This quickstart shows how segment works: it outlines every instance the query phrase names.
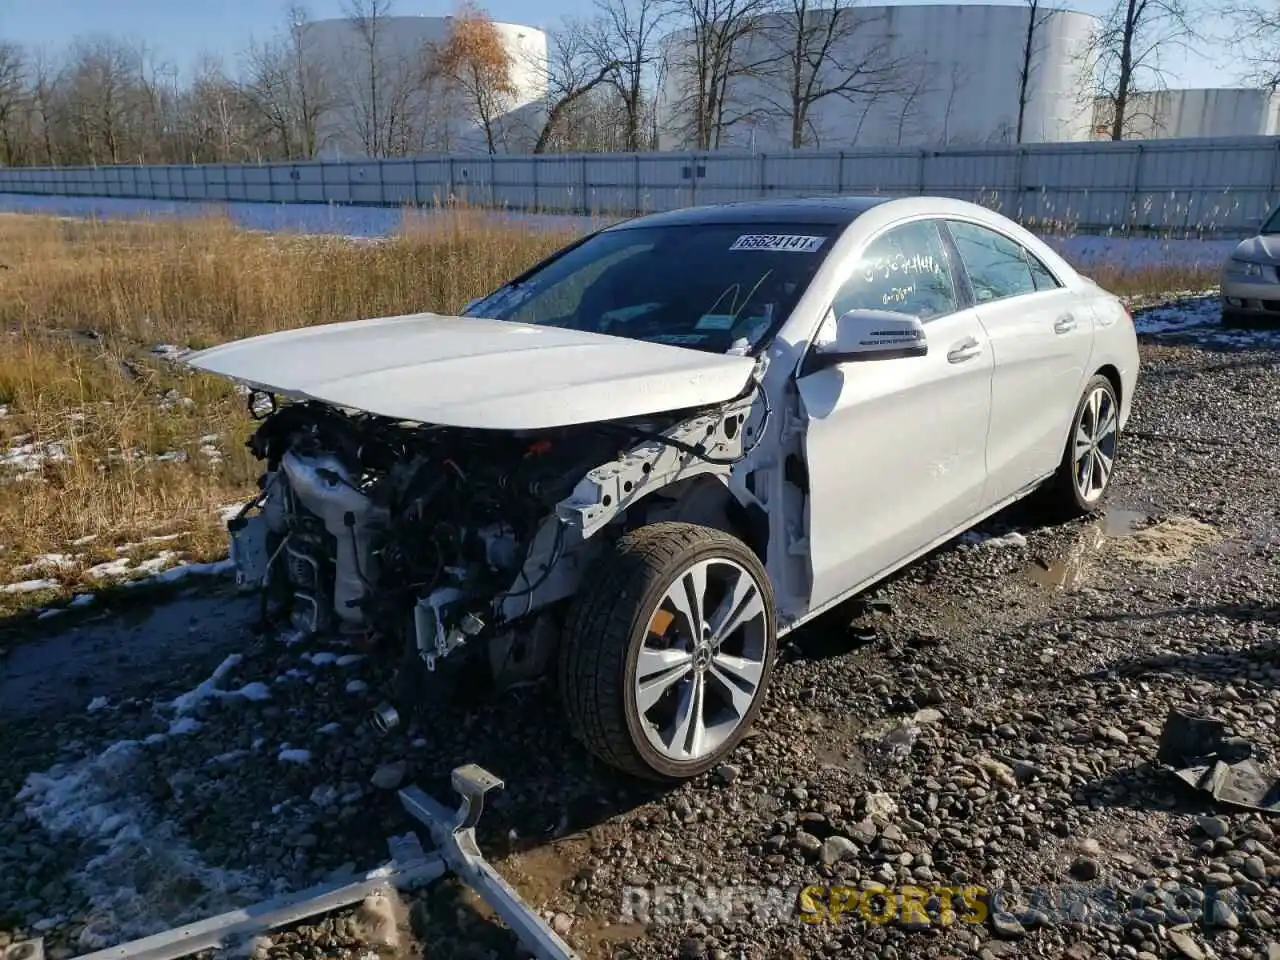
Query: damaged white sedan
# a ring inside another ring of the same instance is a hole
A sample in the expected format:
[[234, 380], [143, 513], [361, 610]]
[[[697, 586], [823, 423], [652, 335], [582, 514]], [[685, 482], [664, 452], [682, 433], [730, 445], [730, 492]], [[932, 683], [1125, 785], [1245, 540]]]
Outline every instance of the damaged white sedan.
[[262, 422], [249, 445], [265, 466], [259, 498], [231, 524], [233, 554], [243, 580], [262, 583], [271, 616], [302, 631], [341, 630], [381, 638], [406, 655], [396, 694], [377, 714], [388, 727], [457, 665], [479, 666], [502, 685], [553, 673], [572, 729], [597, 756], [625, 771], [662, 780], [696, 777], [732, 751], [760, 710], [780, 637], [1019, 498], [1037, 491], [1060, 513], [1089, 514], [1105, 497], [1138, 376], [1136, 336], [1127, 310], [1027, 231], [983, 207], [942, 198], [834, 198], [711, 206], [639, 218], [593, 233], [451, 317], [426, 314], [315, 326], [231, 343], [195, 354], [192, 365], [251, 386]]

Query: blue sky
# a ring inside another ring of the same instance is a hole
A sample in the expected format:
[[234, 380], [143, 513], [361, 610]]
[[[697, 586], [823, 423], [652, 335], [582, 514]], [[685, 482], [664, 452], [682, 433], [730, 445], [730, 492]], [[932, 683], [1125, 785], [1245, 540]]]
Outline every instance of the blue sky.
[[[0, 37], [26, 44], [60, 48], [76, 35], [103, 32], [145, 42], [183, 69], [203, 50], [219, 54], [230, 67], [251, 36], [266, 37], [282, 21], [285, 4], [276, 0], [218, 0], [209, 3], [196, 0], [0, 0]], [[592, 0], [485, 0], [482, 5], [492, 17], [552, 30], [567, 15], [585, 15], [591, 12]], [[1171, 86], [1220, 86], [1234, 83], [1221, 63], [1206, 57], [1172, 51], [1168, 59]], [[394, 0], [393, 13], [439, 15], [452, 11], [453, 0]], [[315, 18], [341, 16], [341, 0], [313, 0], [306, 4]], [[1098, 15], [1107, 9], [1109, 0], [1069, 0], [1062, 5]]]

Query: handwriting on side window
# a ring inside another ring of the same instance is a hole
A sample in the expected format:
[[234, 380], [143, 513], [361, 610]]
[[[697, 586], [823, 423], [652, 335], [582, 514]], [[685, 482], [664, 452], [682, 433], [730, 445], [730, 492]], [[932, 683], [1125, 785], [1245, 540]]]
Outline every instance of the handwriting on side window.
[[910, 256], [899, 253], [891, 256], [874, 258], [864, 261], [865, 280], [869, 283], [877, 278], [888, 279], [895, 275], [942, 275], [942, 266], [932, 254], [917, 254]]

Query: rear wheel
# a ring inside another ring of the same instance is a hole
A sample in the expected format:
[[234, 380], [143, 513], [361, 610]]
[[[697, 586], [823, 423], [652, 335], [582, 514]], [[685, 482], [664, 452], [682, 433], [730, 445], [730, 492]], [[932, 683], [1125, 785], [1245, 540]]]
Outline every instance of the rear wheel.
[[1247, 328], [1255, 325], [1249, 316], [1240, 312], [1224, 308], [1221, 313], [1221, 324], [1226, 327]]
[[693, 524], [665, 522], [644, 526], [622, 537], [586, 581], [574, 601], [559, 649], [558, 687], [572, 731], [593, 754], [614, 767], [645, 778], [672, 781], [697, 777], [721, 761], [740, 741], [756, 718], [772, 671], [776, 648], [776, 608], [767, 575], [755, 554], [740, 540], [722, 531]]
[[1070, 432], [1057, 473], [1046, 491], [1051, 509], [1064, 518], [1086, 516], [1099, 509], [1109, 491], [1119, 445], [1119, 402], [1115, 388], [1107, 377], [1095, 374], [1087, 384], [1073, 416]]

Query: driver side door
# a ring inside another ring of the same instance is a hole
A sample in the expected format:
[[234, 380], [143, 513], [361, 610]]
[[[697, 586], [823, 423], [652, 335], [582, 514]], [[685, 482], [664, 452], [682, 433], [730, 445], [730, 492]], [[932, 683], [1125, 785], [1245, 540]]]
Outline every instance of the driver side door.
[[937, 221], [926, 218], [888, 227], [853, 258], [825, 323], [852, 309], [894, 310], [922, 320], [928, 342], [926, 355], [840, 362], [808, 371], [816, 358], [809, 357], [797, 381], [805, 422], [805, 453], [808, 470], [807, 531], [813, 578], [811, 608], [816, 608], [872, 581], [966, 524], [979, 512], [986, 476], [986, 449], [991, 410], [993, 355]]

